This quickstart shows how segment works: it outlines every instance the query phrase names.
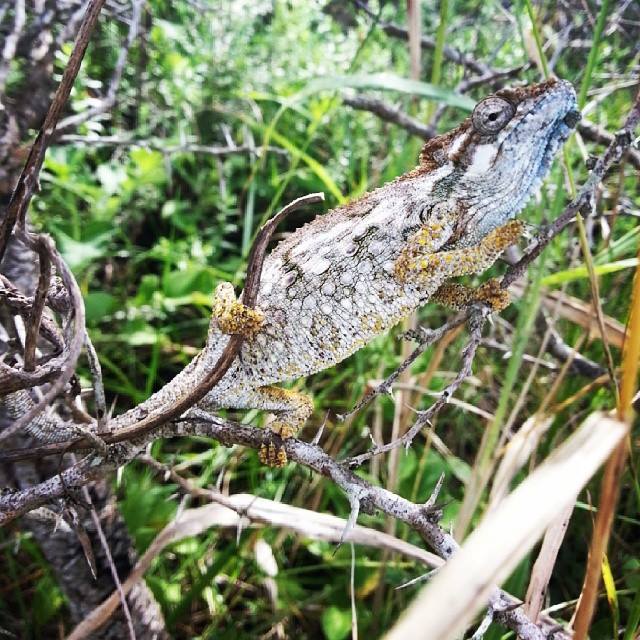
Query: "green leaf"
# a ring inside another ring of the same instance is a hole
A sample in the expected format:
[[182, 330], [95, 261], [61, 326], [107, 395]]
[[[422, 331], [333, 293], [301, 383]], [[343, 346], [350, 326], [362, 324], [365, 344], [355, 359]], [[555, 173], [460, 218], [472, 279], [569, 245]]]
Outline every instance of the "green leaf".
[[60, 252], [70, 268], [75, 272], [81, 270], [84, 266], [101, 258], [106, 254], [106, 244], [113, 234], [112, 232], [102, 234], [91, 239], [86, 239], [82, 241], [77, 241], [63, 232], [59, 230], [56, 235]]
[[[542, 286], [553, 286], [576, 280], [585, 279], [589, 277], [588, 271], [586, 266], [581, 266], [575, 268], [555, 273], [544, 277], [542, 280]], [[634, 268], [640, 264], [640, 260], [636, 257], [596, 266], [594, 268], [596, 275], [600, 276], [630, 268]]]
[[334, 606], [330, 606], [322, 613], [322, 629], [327, 640], [342, 640], [347, 637], [351, 629], [351, 611], [339, 608]]
[[98, 291], [89, 293], [84, 296], [86, 319], [88, 323], [95, 323], [103, 319], [107, 315], [111, 314], [117, 307], [117, 301], [114, 296], [105, 292]]
[[292, 96], [290, 100], [298, 100], [315, 94], [324, 90], [332, 90], [348, 88], [376, 90], [393, 91], [413, 96], [418, 96], [436, 101], [440, 103], [470, 111], [475, 107], [475, 101], [468, 97], [457, 93], [453, 90], [423, 82], [409, 79], [386, 73], [378, 73], [376, 74], [362, 74], [322, 77], [311, 80], [303, 89]]
[[163, 293], [168, 297], [179, 297], [187, 295], [195, 291], [203, 293], [211, 293], [214, 288], [214, 280], [212, 275], [206, 267], [197, 266], [188, 266], [184, 269], [171, 272], [167, 274], [163, 277]]

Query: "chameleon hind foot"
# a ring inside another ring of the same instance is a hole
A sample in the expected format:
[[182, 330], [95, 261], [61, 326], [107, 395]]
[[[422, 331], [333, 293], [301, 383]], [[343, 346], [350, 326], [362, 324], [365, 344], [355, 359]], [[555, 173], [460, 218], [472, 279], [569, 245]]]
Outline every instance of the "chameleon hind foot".
[[213, 304], [212, 315], [222, 333], [228, 335], [241, 335], [249, 339], [253, 338], [261, 328], [264, 322], [264, 314], [258, 309], [249, 308], [237, 299], [232, 284], [225, 282], [217, 286]]
[[441, 286], [432, 296], [432, 300], [454, 309], [463, 309], [475, 303], [483, 303], [488, 305], [493, 312], [500, 312], [510, 304], [511, 300], [508, 291], [500, 288], [500, 283], [497, 279], [492, 278], [477, 288], [470, 288], [460, 284], [454, 283], [448, 283]]
[[285, 450], [282, 445], [277, 445], [272, 441], [267, 444], [262, 444], [259, 450], [258, 456], [260, 461], [263, 465], [275, 468], [283, 468], [287, 462], [287, 458]]
[[[282, 440], [294, 437], [313, 412], [313, 401], [307, 395], [291, 390], [268, 386], [258, 389], [264, 399], [268, 401], [269, 408], [274, 407], [279, 416], [274, 422], [269, 425], [268, 429], [275, 434]], [[282, 468], [287, 464], [287, 456], [283, 445], [272, 441], [261, 446], [259, 453], [259, 458], [262, 463], [268, 466]]]
[[[285, 466], [288, 460], [284, 446], [280, 444], [278, 445], [272, 441], [267, 444], [263, 444], [259, 451], [259, 458], [263, 465], [272, 467], [281, 468]], [[283, 440], [289, 438], [294, 437], [298, 431], [299, 425], [294, 425], [289, 422], [276, 420], [269, 426], [269, 430], [277, 435]]]

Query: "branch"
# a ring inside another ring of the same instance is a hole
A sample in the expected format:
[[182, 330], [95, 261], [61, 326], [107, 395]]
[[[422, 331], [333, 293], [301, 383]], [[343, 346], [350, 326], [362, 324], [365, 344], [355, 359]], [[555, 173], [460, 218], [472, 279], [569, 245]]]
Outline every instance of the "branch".
[[32, 146], [28, 157], [10, 201], [0, 227], [0, 261], [4, 256], [8, 241], [16, 222], [23, 226], [25, 215], [32, 196], [38, 182], [38, 178], [44, 159], [45, 154], [52, 137], [63, 108], [68, 99], [98, 17], [105, 0], [90, 0], [72, 52], [61, 81], [57, 89], [45, 118], [44, 122]]
[[[408, 448], [415, 438], [439, 411], [446, 405], [465, 379], [471, 374], [471, 369], [474, 357], [482, 338], [482, 329], [489, 312], [488, 306], [480, 305], [472, 307], [469, 312], [470, 336], [467, 344], [462, 351], [463, 362], [460, 370], [454, 379], [441, 393], [438, 399], [426, 410], [417, 412], [418, 416], [413, 425], [400, 437], [384, 445], [377, 445], [365, 453], [348, 459], [347, 464], [351, 467], [358, 467], [373, 457], [390, 451], [402, 445]], [[410, 359], [414, 354], [409, 355]]]
[[68, 117], [61, 121], [57, 131], [58, 135], [67, 131], [74, 129], [80, 124], [90, 119], [96, 115], [106, 112], [116, 104], [117, 92], [122, 77], [129, 52], [132, 45], [138, 34], [142, 10], [145, 0], [133, 0], [132, 5], [132, 14], [128, 33], [124, 45], [120, 50], [119, 56], [105, 97], [100, 104], [81, 113]]
[[248, 153], [253, 154], [260, 154], [263, 150], [284, 155], [289, 154], [286, 150], [279, 147], [271, 146], [264, 147], [247, 144], [228, 146], [214, 146], [188, 142], [181, 144], [167, 144], [162, 141], [125, 138], [114, 136], [87, 136], [72, 134], [65, 134], [56, 139], [56, 144], [67, 143], [74, 143], [89, 146], [139, 147], [159, 151], [164, 154], [191, 153], [199, 153], [216, 157]]
[[[493, 72], [489, 66], [462, 52], [452, 47], [445, 45], [443, 48], [443, 56], [450, 61], [468, 68], [481, 75]], [[393, 23], [381, 23], [380, 26], [387, 35], [407, 41], [409, 40], [409, 34], [407, 30]], [[436, 40], [430, 36], [422, 35], [420, 42], [422, 48], [432, 50], [436, 48]], [[371, 18], [376, 19], [377, 17], [368, 7], [363, 1], [356, 0], [356, 5]]]
[[385, 121], [398, 125], [410, 133], [426, 140], [434, 137], [437, 133], [434, 127], [427, 125], [403, 112], [400, 108], [397, 108], [379, 99], [361, 95], [358, 95], [353, 97], [343, 96], [343, 103], [356, 109], [368, 111], [376, 115]]
[[[256, 449], [273, 441], [276, 436], [268, 431], [242, 425], [192, 409], [188, 418], [165, 425], [152, 434], [147, 433], [135, 442], [110, 446], [108, 460], [93, 454], [39, 485], [17, 492], [0, 493], [0, 526], [16, 517], [53, 499], [75, 490], [127, 463], [142, 452], [148, 444], [159, 437], [203, 436], [214, 438], [226, 446], [240, 445]], [[432, 506], [416, 504], [381, 487], [373, 486], [322, 451], [318, 446], [292, 438], [281, 441], [289, 459], [309, 468], [330, 479], [348, 495], [357, 495], [362, 512], [371, 513], [376, 509], [405, 523], [417, 532], [444, 560], [448, 560], [459, 548], [454, 538], [437, 523]], [[547, 636], [525, 616], [521, 608], [504, 611], [505, 607], [518, 603], [511, 595], [496, 589], [491, 599], [500, 609], [499, 617], [501, 622], [524, 638], [542, 640]], [[537, 635], [532, 635], [531, 628], [538, 629]], [[550, 624], [548, 619], [543, 623]]]

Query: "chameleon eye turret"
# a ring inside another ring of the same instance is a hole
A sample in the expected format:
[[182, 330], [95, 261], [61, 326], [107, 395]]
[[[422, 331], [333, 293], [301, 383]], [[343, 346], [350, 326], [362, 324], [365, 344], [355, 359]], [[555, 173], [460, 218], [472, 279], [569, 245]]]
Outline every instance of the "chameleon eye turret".
[[514, 106], [506, 100], [497, 96], [493, 96], [485, 99], [478, 104], [473, 111], [472, 118], [473, 125], [475, 130], [482, 135], [486, 135], [498, 133], [512, 118], [516, 111]]

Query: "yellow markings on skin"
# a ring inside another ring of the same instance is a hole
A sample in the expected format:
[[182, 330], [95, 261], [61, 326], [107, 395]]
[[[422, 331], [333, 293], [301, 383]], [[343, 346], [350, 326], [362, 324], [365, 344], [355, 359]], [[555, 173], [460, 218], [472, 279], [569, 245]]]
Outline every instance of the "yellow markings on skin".
[[231, 283], [221, 283], [217, 288], [213, 304], [212, 313], [221, 332], [227, 335], [241, 335], [249, 339], [253, 338], [263, 325], [264, 321], [264, 314], [258, 309], [251, 309], [237, 300]]
[[[420, 251], [415, 246], [411, 241], [395, 263], [395, 275], [401, 281], [406, 281], [412, 278], [419, 282], [427, 282], [437, 276], [443, 278], [481, 272], [488, 268], [493, 263], [506, 247], [514, 243], [523, 232], [524, 226], [520, 220], [513, 220], [489, 233], [479, 244], [461, 249], [424, 254], [420, 255]], [[495, 305], [507, 304], [496, 298]]]
[[433, 301], [455, 309], [462, 309], [476, 302], [481, 302], [489, 305], [494, 313], [501, 311], [510, 304], [510, 297], [507, 291], [500, 288], [500, 282], [496, 279], [491, 279], [476, 289], [466, 287], [463, 285], [455, 283], [448, 283], [441, 286], [432, 296]]

